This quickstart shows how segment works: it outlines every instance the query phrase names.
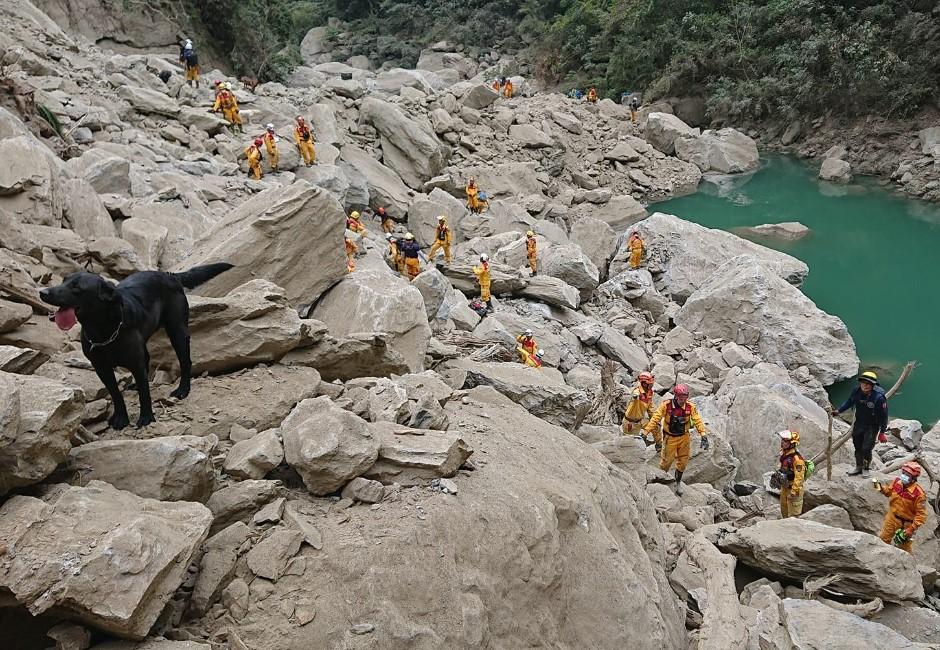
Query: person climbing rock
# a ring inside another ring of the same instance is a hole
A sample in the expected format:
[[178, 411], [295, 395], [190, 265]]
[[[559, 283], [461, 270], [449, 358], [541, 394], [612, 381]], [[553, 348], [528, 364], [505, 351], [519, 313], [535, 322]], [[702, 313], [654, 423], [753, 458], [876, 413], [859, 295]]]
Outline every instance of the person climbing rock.
[[266, 125], [266, 130], [262, 137], [269, 159], [270, 165], [273, 171], [278, 172], [279, 154], [277, 146], [279, 139], [275, 132], [274, 125], [270, 123]]
[[596, 90], [593, 86], [589, 91], [586, 98], [589, 103], [596, 103], [598, 100], [598, 95]]
[[887, 544], [892, 544], [911, 554], [914, 546], [912, 539], [915, 533], [927, 520], [927, 500], [926, 491], [916, 482], [923, 468], [917, 463], [912, 461], [904, 464], [901, 468], [901, 474], [888, 486], [884, 486], [877, 479], [873, 479], [874, 487], [889, 498], [889, 505], [879, 537]]
[[527, 258], [530, 268], [532, 277], [537, 276], [537, 246], [536, 237], [534, 231], [529, 230], [526, 234], [526, 246]]
[[348, 238], [344, 236], [345, 250], [347, 261], [347, 273], [351, 273], [355, 271], [356, 267], [354, 259], [356, 254], [358, 251], [358, 246]]
[[888, 422], [888, 404], [884, 389], [879, 385], [877, 374], [872, 371], [864, 371], [858, 378], [858, 384], [849, 397], [840, 407], [831, 407], [832, 416], [836, 416], [852, 408], [855, 408], [855, 419], [852, 429], [852, 439], [855, 450], [856, 467], [847, 474], [853, 476], [861, 475], [867, 478], [869, 470], [876, 438], [884, 443], [887, 439], [885, 433]]
[[255, 180], [261, 180], [262, 174], [261, 162], [263, 159], [261, 148], [263, 146], [263, 142], [260, 138], [256, 138], [250, 146], [244, 150], [248, 162], [249, 174], [254, 176]]
[[468, 181], [465, 190], [467, 201], [466, 206], [471, 212], [478, 213], [483, 212], [483, 204], [479, 197], [479, 189], [474, 178], [471, 177]]
[[446, 216], [442, 215], [438, 217], [438, 224], [436, 229], [435, 238], [428, 254], [429, 263], [434, 258], [438, 251], [443, 250], [446, 264], [452, 262], [451, 247], [453, 239], [453, 233], [448, 225]]
[[800, 438], [798, 432], [790, 430], [784, 430], [777, 433], [780, 440], [780, 455], [778, 469], [772, 477], [772, 481], [780, 490], [780, 509], [782, 518], [796, 517], [802, 514], [803, 502], [803, 487], [806, 471], [806, 462], [798, 450]]
[[544, 350], [538, 349], [535, 353], [531, 355], [527, 354], [523, 363], [526, 367], [541, 368], [543, 367], [543, 363], [542, 359], [544, 354]]
[[242, 125], [242, 120], [236, 99], [230, 88], [230, 84], [224, 83], [220, 84], [221, 90], [217, 91], [215, 102], [209, 112], [216, 113], [221, 111], [224, 118], [228, 121], [230, 129], [234, 132], [244, 133], [244, 129]]
[[386, 239], [389, 245], [388, 252], [387, 250], [389, 261], [394, 269], [400, 274], [405, 276], [404, 259], [399, 250], [397, 239], [390, 233], [386, 235]]
[[362, 234], [366, 232], [366, 228], [362, 223], [360, 218], [361, 216], [358, 211], [352, 211], [346, 219], [346, 229], [354, 232], [358, 234]]
[[480, 255], [480, 262], [479, 266], [475, 266], [471, 269], [475, 275], [480, 286], [480, 299], [487, 307], [487, 311], [492, 311], [491, 294], [490, 292], [491, 280], [490, 270], [488, 260], [488, 255], [484, 253]]
[[512, 99], [514, 92], [513, 84], [511, 79], [506, 78], [503, 84], [502, 88], [503, 96], [507, 99]]
[[639, 269], [645, 250], [645, 244], [637, 231], [633, 231], [630, 238], [628, 245], [630, 252], [630, 264], [632, 269]]
[[519, 356], [520, 363], [526, 364], [529, 357], [534, 356], [538, 350], [538, 346], [534, 338], [532, 329], [526, 329], [523, 334], [516, 336], [517, 346], [517, 353]]
[[389, 215], [384, 207], [380, 206], [374, 211], [374, 218], [380, 221], [382, 231], [387, 234], [393, 232], [395, 222], [393, 218]]
[[296, 125], [294, 131], [294, 138], [303, 160], [304, 164], [307, 166], [314, 164], [316, 157], [314, 142], [314, 135], [302, 116], [296, 116]]
[[639, 374], [638, 381], [631, 394], [631, 398], [625, 411], [622, 423], [622, 431], [625, 436], [633, 433], [634, 429], [640, 430], [649, 420], [653, 413], [653, 401], [654, 393], [653, 389], [654, 377], [650, 372], [644, 371]]
[[179, 59], [180, 65], [184, 68], [186, 83], [198, 89], [200, 72], [197, 54], [195, 50], [191, 39], [186, 39], [181, 48]]
[[405, 236], [405, 241], [400, 244], [399, 249], [404, 258], [404, 265], [406, 273], [409, 279], [412, 280], [420, 274], [420, 263], [419, 259], [420, 253], [420, 247], [414, 239], [413, 233], [408, 232]]
[[[689, 388], [683, 384], [677, 384], [673, 390], [673, 398], [662, 402], [644, 428], [644, 432], [653, 434], [656, 450], [661, 452], [660, 469], [667, 472], [675, 461], [676, 494], [682, 495], [681, 481], [691, 453], [691, 441], [690, 430], [693, 425], [701, 437], [700, 447], [705, 451], [710, 447], [704, 424], [695, 406], [689, 400]], [[662, 443], [665, 432], [665, 444]]]

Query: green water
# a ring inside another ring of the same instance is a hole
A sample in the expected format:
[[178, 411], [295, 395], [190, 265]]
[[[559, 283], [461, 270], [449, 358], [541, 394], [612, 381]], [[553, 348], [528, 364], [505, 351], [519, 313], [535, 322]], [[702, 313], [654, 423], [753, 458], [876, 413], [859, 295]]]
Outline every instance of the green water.
[[[822, 309], [843, 319], [856, 342], [863, 369], [875, 368], [886, 389], [892, 385], [906, 361], [915, 360], [920, 364], [890, 404], [891, 416], [917, 419], [929, 426], [940, 418], [940, 397], [933, 392], [940, 378], [940, 349], [934, 337], [940, 314], [936, 285], [940, 277], [937, 252], [940, 247], [940, 207], [899, 197], [866, 180], [842, 188], [816, 180], [816, 168], [792, 158], [768, 155], [759, 171], [724, 188], [703, 182], [698, 193], [656, 204], [649, 209], [673, 214], [708, 227], [726, 229], [797, 220], [811, 229], [811, 236], [792, 242], [753, 237], [749, 239], [800, 258], [811, 268], [802, 290]], [[845, 382], [832, 388], [833, 401], [843, 399], [854, 382]]]

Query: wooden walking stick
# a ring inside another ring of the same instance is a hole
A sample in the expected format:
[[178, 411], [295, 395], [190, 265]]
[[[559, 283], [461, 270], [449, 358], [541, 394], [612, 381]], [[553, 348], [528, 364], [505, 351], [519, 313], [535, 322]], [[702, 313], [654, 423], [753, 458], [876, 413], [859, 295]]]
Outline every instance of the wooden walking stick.
[[828, 414], [828, 428], [827, 459], [827, 480], [831, 482], [832, 476], [832, 455], [833, 433], [833, 416], [830, 411]]

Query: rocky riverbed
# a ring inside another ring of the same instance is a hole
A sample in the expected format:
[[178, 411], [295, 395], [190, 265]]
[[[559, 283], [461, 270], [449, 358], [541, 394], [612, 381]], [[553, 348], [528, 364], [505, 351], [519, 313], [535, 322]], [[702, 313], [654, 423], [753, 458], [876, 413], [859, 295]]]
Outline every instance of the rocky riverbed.
[[[669, 115], [651, 112], [635, 127], [622, 107], [606, 100], [592, 106], [515, 84], [522, 96], [502, 99], [488, 86], [493, 63], [430, 49], [417, 70], [374, 70], [325, 59], [324, 43], [305, 41], [308, 60], [287, 86], [271, 83], [237, 91], [249, 136], [271, 121], [285, 135], [297, 114], [308, 116], [317, 136], [317, 165], [304, 168], [285, 137], [279, 171], [250, 181], [239, 154], [246, 144], [209, 112], [209, 92], [186, 87], [171, 56], [108, 51], [61, 27], [28, 2], [0, 0], [6, 78], [61, 121], [60, 138], [21, 100], [6, 94], [0, 110], [0, 222], [0, 392], [0, 620], [14, 647], [111, 650], [506, 647], [651, 648], [927, 647], [940, 641], [934, 586], [940, 561], [934, 514], [916, 537], [913, 557], [874, 538], [885, 503], [866, 483], [845, 476], [852, 443], [838, 452], [831, 483], [821, 471], [808, 482], [806, 515], [780, 522], [775, 495], [763, 486], [776, 461], [775, 430], [797, 427], [808, 455], [826, 448], [826, 385], [858, 372], [854, 343], [841, 320], [820, 310], [798, 289], [809, 268], [790, 256], [646, 208], [653, 200], [695, 190], [703, 173], [747, 171], [758, 164], [755, 142], [733, 129], [701, 133]], [[80, 349], [77, 330], [63, 334], [29, 298], [74, 270], [88, 268], [116, 280], [143, 269], [179, 270], [213, 260], [237, 265], [190, 295], [194, 382], [187, 400], [172, 398], [177, 362], [161, 334], [150, 342], [156, 423], [141, 429], [110, 430], [108, 396]], [[675, 496], [651, 446], [619, 433], [624, 395], [639, 370], [652, 370], [661, 396], [677, 381], [687, 383], [713, 437], [710, 450], [694, 449], [683, 496]], [[455, 262], [428, 267], [411, 283], [390, 269], [379, 225], [367, 219], [365, 234], [343, 232], [346, 212], [381, 205], [426, 247], [441, 213], [455, 229]], [[896, 422], [898, 435], [876, 450], [877, 471], [916, 451], [940, 468], [940, 429], [924, 433], [916, 422]], [[484, 251], [493, 261], [494, 312], [482, 319], [468, 305], [476, 292], [470, 267]], [[514, 363], [515, 336], [529, 327], [546, 353], [541, 371]], [[466, 212], [461, 190], [470, 175], [491, 195], [491, 209], [482, 216]], [[623, 233], [639, 231], [650, 249], [642, 269], [630, 269]], [[524, 232], [537, 233], [540, 275], [529, 277]], [[347, 275], [343, 234], [360, 246], [356, 272]], [[828, 587], [803, 582], [829, 575]]]

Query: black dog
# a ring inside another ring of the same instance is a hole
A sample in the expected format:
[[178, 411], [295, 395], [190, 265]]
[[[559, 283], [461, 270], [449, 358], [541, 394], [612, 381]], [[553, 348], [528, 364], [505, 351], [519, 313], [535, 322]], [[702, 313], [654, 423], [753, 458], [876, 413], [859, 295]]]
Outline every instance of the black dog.
[[135, 426], [142, 427], [155, 421], [149, 389], [147, 340], [161, 327], [165, 329], [180, 364], [180, 383], [171, 395], [182, 400], [189, 394], [191, 374], [190, 339], [188, 330], [189, 306], [184, 290], [194, 288], [231, 268], [232, 264], [218, 263], [193, 268], [181, 274], [151, 271], [135, 273], [115, 286], [96, 274], [81, 271], [70, 275], [60, 285], [39, 291], [43, 302], [60, 307], [52, 318], [62, 330], [68, 330], [78, 321], [82, 324], [81, 341], [83, 351], [108, 391], [114, 403], [114, 413], [108, 422], [113, 429], [123, 429], [129, 422], [126, 406], [115, 378], [114, 367], [125, 367], [132, 373], [139, 396], [141, 414]]

